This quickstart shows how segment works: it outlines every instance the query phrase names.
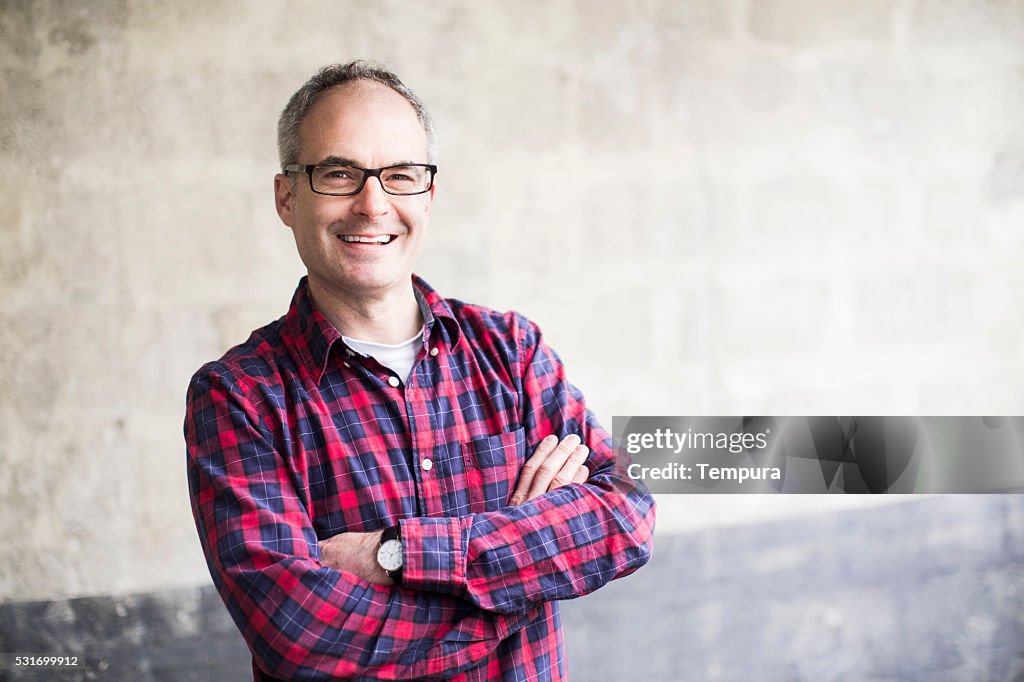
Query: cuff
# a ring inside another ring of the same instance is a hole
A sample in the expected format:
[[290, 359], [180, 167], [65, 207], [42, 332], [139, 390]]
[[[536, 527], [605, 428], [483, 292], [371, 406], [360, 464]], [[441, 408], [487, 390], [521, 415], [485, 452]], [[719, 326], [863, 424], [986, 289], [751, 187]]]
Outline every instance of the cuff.
[[453, 517], [420, 517], [400, 519], [403, 554], [403, 571], [402, 586], [409, 589], [459, 595], [466, 589], [466, 555], [460, 519]]

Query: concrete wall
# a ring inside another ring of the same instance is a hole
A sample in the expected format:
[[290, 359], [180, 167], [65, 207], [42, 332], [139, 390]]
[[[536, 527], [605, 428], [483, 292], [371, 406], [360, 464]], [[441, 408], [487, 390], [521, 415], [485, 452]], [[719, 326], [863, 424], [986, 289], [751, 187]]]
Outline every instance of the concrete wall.
[[[121, 595], [208, 584], [187, 502], [181, 424], [185, 384], [195, 368], [284, 311], [302, 267], [272, 208], [275, 118], [293, 90], [321, 64], [363, 56], [385, 61], [422, 95], [437, 117], [442, 142], [438, 202], [420, 273], [447, 294], [523, 312], [538, 321], [605, 422], [614, 414], [1020, 414], [1024, 408], [1024, 320], [1017, 309], [1024, 216], [1024, 4], [1018, 0], [703, 0], [594, 3], [589, 1], [264, 3], [34, 2], [0, 1], [0, 554], [0, 602]], [[758, 500], [663, 499], [659, 533], [835, 507], [830, 499]]]

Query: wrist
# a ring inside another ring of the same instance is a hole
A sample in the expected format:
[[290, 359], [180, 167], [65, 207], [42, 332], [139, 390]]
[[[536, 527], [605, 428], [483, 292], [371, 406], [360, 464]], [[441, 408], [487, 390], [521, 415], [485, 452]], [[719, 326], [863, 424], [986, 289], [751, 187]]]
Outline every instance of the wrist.
[[402, 585], [404, 562], [404, 554], [402, 542], [400, 525], [396, 525], [385, 529], [381, 532], [375, 558], [377, 564], [396, 585]]

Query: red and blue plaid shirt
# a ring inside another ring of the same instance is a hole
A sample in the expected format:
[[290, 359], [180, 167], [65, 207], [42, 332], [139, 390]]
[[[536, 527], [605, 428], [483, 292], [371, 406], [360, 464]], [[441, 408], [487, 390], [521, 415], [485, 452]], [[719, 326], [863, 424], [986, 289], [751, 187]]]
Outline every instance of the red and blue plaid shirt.
[[[421, 348], [407, 383], [371, 358], [354, 353], [312, 303], [305, 279], [299, 284], [288, 313], [195, 374], [188, 390], [185, 430], [193, 514], [214, 583], [252, 652], [255, 679], [357, 679], [560, 680], [567, 678], [557, 600], [579, 597], [639, 568], [651, 555], [655, 502], [643, 487], [620, 474], [609, 433], [602, 429], [534, 324], [515, 312], [503, 314], [440, 296], [415, 275], [414, 287], [425, 322]], [[346, 531], [375, 531], [400, 522], [404, 555], [403, 586], [379, 586], [320, 564], [318, 541]], [[575, 432], [590, 449], [588, 482], [561, 487], [515, 507], [507, 505], [523, 465], [543, 437], [553, 433], [561, 438]]]

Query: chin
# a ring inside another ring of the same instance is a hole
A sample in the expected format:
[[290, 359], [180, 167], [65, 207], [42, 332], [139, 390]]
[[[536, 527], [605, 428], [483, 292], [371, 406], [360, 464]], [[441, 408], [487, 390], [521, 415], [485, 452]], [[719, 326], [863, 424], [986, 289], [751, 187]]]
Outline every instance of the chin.
[[405, 282], [410, 281], [411, 275], [400, 275], [380, 273], [353, 273], [349, 272], [340, 277], [332, 278], [331, 283], [343, 290], [366, 293], [384, 290]]

